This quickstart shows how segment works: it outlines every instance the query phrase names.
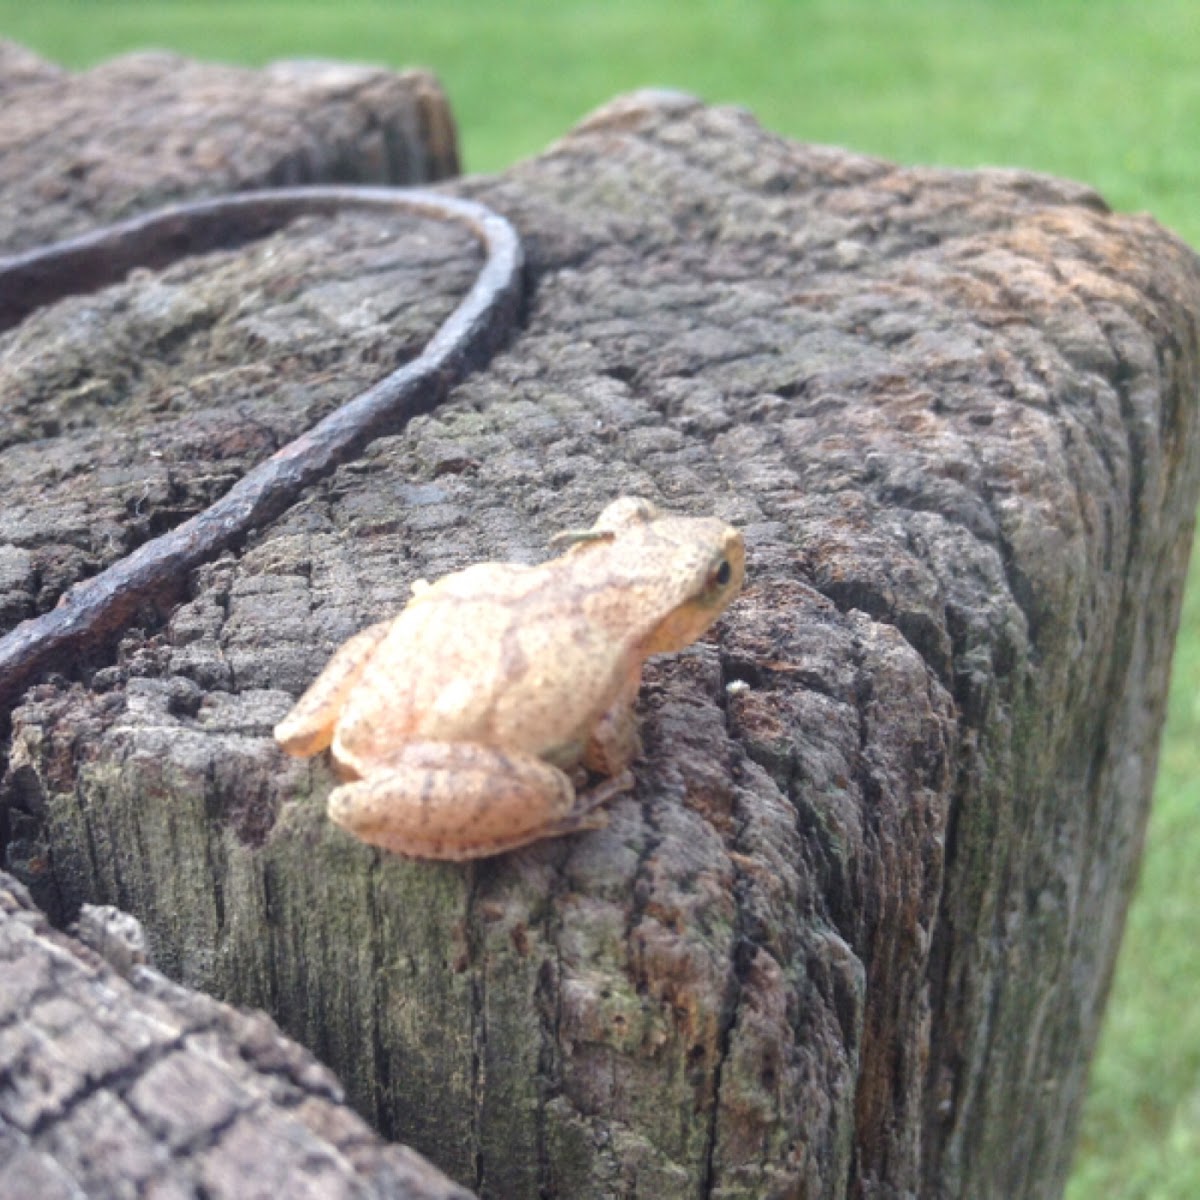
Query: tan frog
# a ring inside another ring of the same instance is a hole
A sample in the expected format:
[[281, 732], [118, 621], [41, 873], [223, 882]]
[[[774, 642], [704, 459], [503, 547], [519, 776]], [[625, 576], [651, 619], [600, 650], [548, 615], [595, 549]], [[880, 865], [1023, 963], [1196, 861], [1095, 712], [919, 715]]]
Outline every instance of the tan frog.
[[[537, 840], [604, 826], [607, 819], [597, 808], [633, 785], [628, 766], [639, 749], [633, 707], [646, 657], [686, 647], [703, 633], [741, 589], [745, 553], [740, 533], [718, 519], [662, 515], [649, 501], [625, 496], [607, 506], [591, 529], [558, 535], [568, 552], [539, 566], [484, 562], [413, 589], [413, 598], [397, 618], [369, 627], [344, 644], [274, 734], [287, 753], [307, 757], [331, 746], [335, 765], [346, 782], [329, 796], [329, 817], [366, 842], [409, 857], [462, 860], [493, 855]], [[575, 785], [586, 777], [582, 768], [609, 778], [578, 796]]]

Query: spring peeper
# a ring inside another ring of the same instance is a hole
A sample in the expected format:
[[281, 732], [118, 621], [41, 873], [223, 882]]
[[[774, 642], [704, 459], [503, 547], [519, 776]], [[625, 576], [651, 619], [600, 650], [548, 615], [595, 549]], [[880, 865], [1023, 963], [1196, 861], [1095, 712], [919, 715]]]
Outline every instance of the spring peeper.
[[[398, 617], [369, 627], [342, 646], [288, 716], [275, 729], [276, 740], [290, 755], [309, 756], [329, 747], [343, 782], [328, 798], [329, 817], [368, 843], [412, 857], [460, 860], [490, 856], [537, 840], [604, 826], [600, 805], [633, 785], [628, 766], [639, 749], [633, 707], [646, 657], [682, 648], [699, 637], [737, 594], [744, 577], [742, 535], [719, 519], [663, 515], [649, 501], [625, 496], [607, 505], [591, 529], [557, 535], [570, 549], [540, 566], [484, 562], [413, 588], [414, 596]], [[589, 790], [576, 793], [588, 771], [607, 778]]]

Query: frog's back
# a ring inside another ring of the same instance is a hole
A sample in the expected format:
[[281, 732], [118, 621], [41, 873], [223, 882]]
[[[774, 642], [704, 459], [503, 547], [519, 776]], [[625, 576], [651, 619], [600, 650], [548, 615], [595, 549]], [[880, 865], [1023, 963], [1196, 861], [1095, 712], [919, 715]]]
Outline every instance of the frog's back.
[[624, 672], [620, 651], [579, 613], [565, 609], [546, 568], [486, 562], [449, 576], [417, 594], [393, 624], [363, 674], [338, 723], [335, 748], [348, 764], [378, 761], [400, 745], [412, 741], [466, 741], [549, 756], [560, 762], [576, 759], [597, 719], [614, 699]]

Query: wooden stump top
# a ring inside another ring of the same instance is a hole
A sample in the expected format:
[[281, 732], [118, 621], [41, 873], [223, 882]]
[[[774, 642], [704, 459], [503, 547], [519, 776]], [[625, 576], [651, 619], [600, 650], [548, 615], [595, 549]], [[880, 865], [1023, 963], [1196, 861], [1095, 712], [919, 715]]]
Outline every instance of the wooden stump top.
[[7, 252], [59, 239], [115, 218], [184, 197], [221, 194], [257, 186], [323, 182], [426, 184], [459, 173], [457, 137], [448, 102], [435, 76], [423, 69], [399, 72], [331, 61], [280, 61], [258, 71], [195, 61], [161, 51], [128, 54], [79, 73], [66, 72], [15, 44], [0, 40], [0, 195], [0, 250]]

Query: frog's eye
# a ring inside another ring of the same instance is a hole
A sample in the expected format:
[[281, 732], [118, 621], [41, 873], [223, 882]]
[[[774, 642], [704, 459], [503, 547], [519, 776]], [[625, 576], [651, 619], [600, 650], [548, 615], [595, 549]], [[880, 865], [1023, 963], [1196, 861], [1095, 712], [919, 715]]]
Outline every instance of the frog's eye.
[[709, 579], [709, 587], [724, 587], [729, 583], [732, 577], [732, 567], [727, 559], [721, 559], [719, 563], [711, 573]]

